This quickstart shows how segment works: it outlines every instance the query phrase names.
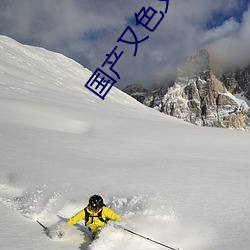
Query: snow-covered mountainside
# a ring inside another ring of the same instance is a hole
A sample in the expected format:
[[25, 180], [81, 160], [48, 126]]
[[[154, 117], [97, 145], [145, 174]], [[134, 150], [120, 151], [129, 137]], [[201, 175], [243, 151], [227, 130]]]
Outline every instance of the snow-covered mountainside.
[[[194, 124], [212, 127], [232, 128], [241, 129], [249, 129], [250, 125], [250, 109], [248, 105], [249, 101], [248, 99], [250, 86], [248, 69], [228, 72], [226, 73], [215, 74], [211, 67], [210, 56], [208, 51], [204, 49], [188, 58], [179, 68], [176, 79], [170, 88], [167, 86], [155, 87], [148, 91], [142, 91], [134, 86], [128, 86], [124, 91], [146, 105], [154, 108], [164, 113], [181, 119]], [[237, 96], [232, 94], [238, 94]]]
[[63, 239], [49, 239], [35, 220], [41, 221], [52, 229], [59, 220], [58, 215], [67, 219], [86, 206], [89, 197], [95, 193], [102, 195], [106, 204], [123, 217], [122, 225], [127, 228], [145, 236], [175, 248], [180, 247], [186, 250], [233, 250], [237, 249], [248, 250], [250, 245], [249, 233], [250, 204], [249, 197], [250, 193], [249, 148], [250, 134], [241, 131], [216, 129], [194, 126], [146, 107], [124, 93], [113, 87], [104, 101], [93, 94], [83, 86], [92, 73], [75, 62], [61, 55], [39, 48], [22, 45], [9, 38], [0, 36], [0, 203], [1, 221], [0, 248], [6, 250], [21, 249], [38, 249], [127, 250], [136, 249], [150, 250], [163, 248], [109, 224], [101, 233], [99, 238], [92, 243], [84, 234], [86, 230], [83, 222], [67, 230]]

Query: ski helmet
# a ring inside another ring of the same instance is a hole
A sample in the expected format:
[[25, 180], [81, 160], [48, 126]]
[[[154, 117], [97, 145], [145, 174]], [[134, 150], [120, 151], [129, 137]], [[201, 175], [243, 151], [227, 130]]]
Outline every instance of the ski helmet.
[[98, 195], [94, 195], [90, 197], [89, 201], [89, 205], [91, 209], [96, 210], [97, 210], [103, 207], [104, 204], [103, 201], [102, 197]]

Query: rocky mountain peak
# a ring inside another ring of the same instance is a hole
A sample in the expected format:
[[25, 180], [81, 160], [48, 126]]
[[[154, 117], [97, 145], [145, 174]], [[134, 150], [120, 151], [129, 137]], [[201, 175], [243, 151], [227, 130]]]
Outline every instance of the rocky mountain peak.
[[244, 93], [246, 97], [249, 92], [250, 79], [250, 66], [248, 70], [234, 71], [218, 74], [213, 72], [209, 51], [204, 48], [193, 55], [187, 58], [177, 69], [177, 77], [171, 86], [154, 87], [148, 91], [145, 90], [128, 93], [139, 101], [148, 106], [156, 109], [168, 115], [174, 116], [197, 125], [216, 127], [243, 129], [248, 129], [250, 126], [250, 111], [249, 107], [245, 101], [237, 98], [232, 94], [239, 93]]
[[210, 62], [209, 53], [207, 49], [202, 49], [193, 55], [187, 58], [184, 63], [183, 63], [178, 67], [177, 72], [177, 77], [193, 77], [199, 75], [205, 74], [206, 72], [210, 70]]

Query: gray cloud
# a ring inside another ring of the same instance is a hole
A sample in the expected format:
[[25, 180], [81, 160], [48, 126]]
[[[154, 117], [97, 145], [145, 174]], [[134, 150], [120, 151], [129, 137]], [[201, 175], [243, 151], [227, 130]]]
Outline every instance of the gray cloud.
[[[143, 6], [147, 8], [151, 6], [158, 11], [165, 11], [165, 3], [155, 0], [45, 0], [41, 1], [27, 0], [0, 0], [0, 33], [7, 35], [21, 42], [44, 47], [64, 54], [76, 60], [93, 71], [103, 63], [107, 54], [111, 52], [114, 46], [118, 46], [117, 52], [125, 51], [123, 55], [114, 67], [121, 77], [116, 86], [121, 88], [130, 83], [142, 83], [147, 87], [151, 85], [156, 81], [164, 79], [174, 66], [186, 57], [204, 46], [210, 46], [215, 53], [220, 53], [221, 61], [227, 62], [231, 60], [227, 49], [236, 48], [240, 55], [244, 56], [244, 60], [249, 49], [247, 41], [250, 37], [249, 26], [249, 12], [246, 12], [244, 18], [241, 23], [231, 17], [218, 27], [207, 30], [206, 25], [216, 11], [230, 16], [239, 5], [239, 0], [175, 0], [170, 0], [169, 9], [163, 20], [154, 32], [150, 32], [144, 28], [135, 25], [134, 13], [140, 11]], [[149, 35], [149, 39], [138, 45], [138, 55], [133, 58], [134, 46], [116, 42], [119, 37], [128, 25], [134, 30], [139, 40]], [[160, 14], [154, 17], [158, 18]]]
[[[244, 66], [250, 64], [250, 57], [249, 53], [250, 49], [250, 10], [244, 13], [242, 23], [236, 24], [240, 27], [221, 39], [216, 40], [210, 45], [210, 49], [219, 65], [222, 64], [227, 67]], [[221, 28], [225, 28], [226, 24], [224, 24]]]

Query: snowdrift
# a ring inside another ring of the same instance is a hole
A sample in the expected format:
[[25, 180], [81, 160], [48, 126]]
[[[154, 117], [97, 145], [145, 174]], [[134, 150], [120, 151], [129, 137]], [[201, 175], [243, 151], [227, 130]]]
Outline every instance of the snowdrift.
[[250, 244], [249, 235], [250, 195], [249, 146], [250, 137], [248, 132], [197, 127], [159, 113], [142, 105], [124, 93], [113, 87], [104, 101], [97, 97], [83, 86], [92, 74], [89, 70], [62, 55], [39, 48], [22, 45], [8, 37], [0, 36], [0, 210], [2, 215], [0, 245], [2, 249], [89, 249], [93, 250], [116, 249], [142, 249], [146, 250], [163, 248], [109, 225], [105, 228], [95, 242], [91, 243], [85, 233], [84, 223], [75, 226], [61, 239], [51, 239], [45, 235], [36, 220], [41, 221], [51, 228], [60, 221], [59, 217], [68, 218], [81, 209], [87, 204], [89, 196], [96, 193], [103, 196], [105, 203], [123, 217], [123, 226], [153, 239], [174, 247], [180, 247], [186, 250], [211, 250], [216, 248], [222, 250], [249, 249]]

